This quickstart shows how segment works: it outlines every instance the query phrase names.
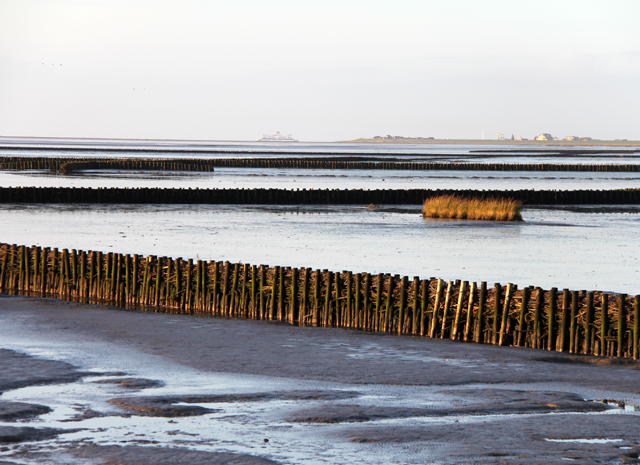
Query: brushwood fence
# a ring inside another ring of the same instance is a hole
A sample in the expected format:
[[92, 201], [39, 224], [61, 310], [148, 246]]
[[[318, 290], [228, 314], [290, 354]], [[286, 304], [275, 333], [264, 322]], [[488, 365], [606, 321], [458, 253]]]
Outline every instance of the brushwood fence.
[[160, 171], [187, 171], [210, 172], [214, 171], [212, 164], [203, 159], [156, 159], [134, 158], [69, 158], [47, 157], [11, 157], [5, 156], [0, 158], [0, 169], [7, 170], [48, 170], [63, 173], [84, 170], [107, 170]]
[[519, 200], [525, 205], [575, 205], [586, 204], [627, 205], [640, 204], [640, 189], [586, 190], [561, 191], [557, 190], [473, 190], [429, 189], [378, 189], [374, 190], [356, 189], [299, 189], [295, 190], [279, 189], [181, 189], [125, 188], [25, 187], [0, 187], [0, 203], [37, 203], [138, 204], [233, 204], [322, 205], [365, 205], [372, 204], [421, 205], [426, 199], [443, 195], [455, 195], [480, 199], [499, 198]]
[[550, 171], [573, 172], [640, 172], [640, 164], [569, 164], [547, 163], [480, 163], [470, 162], [466, 163], [446, 162], [410, 162], [397, 159], [384, 161], [383, 157], [371, 161], [362, 161], [368, 158], [355, 155], [350, 157], [290, 157], [268, 158], [217, 158], [213, 159], [193, 158], [160, 159], [155, 158], [37, 157], [0, 156], [0, 169], [27, 170], [51, 170], [64, 173], [73, 171], [95, 169], [196, 171], [211, 172], [215, 167], [228, 168], [268, 168], [358, 170], [401, 170], [418, 171], [441, 170], [464, 171]]
[[572, 353], [638, 359], [640, 328], [640, 296], [630, 297], [624, 294], [536, 288], [532, 286], [520, 289], [514, 284], [487, 286], [486, 282], [449, 281], [403, 277], [398, 275], [358, 273], [236, 263], [135, 255], [0, 244], [0, 291], [9, 294], [40, 296], [157, 312], [267, 320], [285, 321], [295, 325], [345, 328], [492, 344], [505, 347], [509, 345]]

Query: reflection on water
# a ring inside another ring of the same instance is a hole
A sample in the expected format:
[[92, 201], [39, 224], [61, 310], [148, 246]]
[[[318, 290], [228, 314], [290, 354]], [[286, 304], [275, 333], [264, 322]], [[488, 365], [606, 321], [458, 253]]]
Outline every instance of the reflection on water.
[[419, 207], [403, 206], [368, 208], [364, 206], [254, 206], [168, 205], [1, 205], [2, 220], [0, 240], [9, 243], [125, 253], [289, 266], [376, 273], [391, 273], [412, 276], [508, 283], [564, 288], [640, 293], [640, 249], [637, 245], [637, 230], [640, 219], [638, 207], [594, 208], [524, 208], [524, 222], [518, 223], [422, 219]]
[[494, 172], [472, 171], [432, 171], [289, 169], [218, 168], [212, 173], [139, 171], [91, 170], [62, 175], [46, 171], [0, 171], [0, 186], [75, 187], [92, 187], [201, 188], [272, 188], [297, 189], [511, 189], [562, 190], [640, 188], [640, 173], [572, 172]]

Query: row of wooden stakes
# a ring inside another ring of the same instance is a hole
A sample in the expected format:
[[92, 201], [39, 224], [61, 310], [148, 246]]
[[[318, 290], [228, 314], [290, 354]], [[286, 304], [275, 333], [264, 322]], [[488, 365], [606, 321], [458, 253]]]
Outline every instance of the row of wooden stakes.
[[239, 168], [333, 169], [348, 170], [399, 170], [422, 171], [434, 170], [473, 171], [525, 171], [580, 172], [640, 172], [640, 164], [540, 163], [453, 162], [418, 162], [380, 156], [369, 157], [354, 153], [350, 156], [313, 156], [303, 153], [296, 157], [287, 152], [287, 157], [268, 158], [264, 157], [250, 157], [234, 158], [230, 157], [208, 158], [170, 158], [80, 157], [34, 157], [0, 156], [0, 169], [31, 170], [53, 170], [61, 172], [95, 169], [140, 170], [166, 170], [211, 172], [216, 167]]
[[487, 283], [401, 277], [397, 275], [342, 272], [200, 260], [109, 253], [0, 244], [0, 291], [4, 293], [51, 297], [82, 302], [106, 304], [130, 309], [265, 320], [278, 320], [301, 326], [326, 326], [501, 345], [511, 345], [591, 355], [638, 358], [640, 327], [640, 296], [615, 295], [599, 292], [546, 290], [530, 287], [519, 289], [512, 284], [487, 287]]
[[454, 195], [459, 197], [481, 199], [509, 199], [519, 201], [526, 205], [640, 205], [640, 189], [584, 190], [573, 190], [569, 191], [524, 189], [520, 190], [430, 189], [288, 189], [259, 188], [245, 189], [125, 188], [43, 187], [0, 187], [0, 203], [48, 203], [115, 204], [215, 204], [250, 205], [392, 205], [422, 205], [426, 199], [447, 195]]

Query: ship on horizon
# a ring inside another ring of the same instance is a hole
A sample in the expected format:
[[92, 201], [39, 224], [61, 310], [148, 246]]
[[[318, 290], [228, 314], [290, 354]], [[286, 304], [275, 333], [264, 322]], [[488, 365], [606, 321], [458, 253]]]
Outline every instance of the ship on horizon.
[[298, 140], [294, 139], [290, 134], [286, 135], [281, 134], [280, 131], [276, 131], [273, 135], [263, 134], [263, 138], [257, 139], [258, 142], [298, 142]]

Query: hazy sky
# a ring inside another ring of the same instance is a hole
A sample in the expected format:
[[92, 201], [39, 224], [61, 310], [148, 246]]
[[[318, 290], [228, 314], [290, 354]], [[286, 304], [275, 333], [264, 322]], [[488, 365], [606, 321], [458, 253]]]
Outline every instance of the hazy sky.
[[617, 138], [640, 139], [640, 0], [572, 1], [452, 0], [428, 1], [180, 0], [69, 1], [0, 0], [0, 135], [251, 140], [278, 130], [302, 140], [334, 141], [384, 134], [457, 138], [495, 138], [496, 131], [530, 138], [541, 132], [609, 139]]

